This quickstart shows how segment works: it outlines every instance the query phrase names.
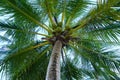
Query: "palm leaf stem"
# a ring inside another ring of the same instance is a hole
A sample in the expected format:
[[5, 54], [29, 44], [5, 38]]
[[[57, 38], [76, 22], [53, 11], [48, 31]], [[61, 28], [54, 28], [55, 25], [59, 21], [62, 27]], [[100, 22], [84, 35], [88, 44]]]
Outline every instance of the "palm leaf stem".
[[54, 20], [52, 15], [52, 11], [51, 11], [47, 0], [45, 0], [45, 7], [46, 5], [48, 15], [51, 22], [55, 27], [56, 24]]
[[64, 26], [65, 15], [65, 11], [66, 5], [66, 0], [64, 0], [63, 3], [64, 3], [63, 6], [62, 18], [61, 21]]
[[[1, 23], [0, 21], [0, 27], [4, 29], [7, 29], [5, 28], [13, 30], [20, 32], [27, 33], [35, 34], [48, 37], [50, 36], [48, 35], [36, 32], [30, 31], [23, 29], [25, 30], [18, 28], [16, 28], [17, 26], [4, 23]], [[13, 27], [14, 26], [16, 27]]]
[[37, 32], [27, 31], [20, 30], [16, 30], [16, 31], [21, 32], [33, 34], [42, 35], [40, 36], [51, 37], [49, 35], [43, 34]]
[[88, 16], [88, 18], [84, 20], [80, 23], [83, 23], [70, 31], [73, 32], [74, 32], [84, 27], [86, 26], [84, 25], [86, 25], [94, 18], [89, 18]]

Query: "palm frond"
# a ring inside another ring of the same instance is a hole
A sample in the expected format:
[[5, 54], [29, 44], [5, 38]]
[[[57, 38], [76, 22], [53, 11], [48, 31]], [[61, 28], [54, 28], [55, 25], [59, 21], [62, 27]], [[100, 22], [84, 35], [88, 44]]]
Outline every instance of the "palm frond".
[[[17, 55], [19, 55], [27, 51], [32, 50], [38, 48], [42, 46], [44, 46], [48, 44], [48, 42], [44, 42], [40, 43], [42, 42], [35, 44], [36, 45], [31, 45], [31, 46], [26, 48], [24, 47], [28, 46], [28, 44], [23, 46], [22, 45], [22, 49], [20, 46], [20, 49], [18, 45], [16, 48], [16, 45], [14, 45], [8, 46], [13, 49], [15, 50], [12, 50], [12, 54], [13, 52], [17, 52], [11, 55], [9, 55], [8, 59], [13, 57]], [[30, 44], [29, 43], [29, 45], [30, 45]]]
[[[25, 49], [27, 50], [24, 50], [22, 52], [16, 51], [15, 49], [14, 51], [10, 51], [6, 58], [1, 62], [1, 70], [7, 71], [8, 74], [9, 74], [11, 79], [16, 80], [16, 79], [22, 79], [23, 80], [29, 79], [30, 80], [32, 79], [31, 77], [33, 76], [36, 76], [36, 80], [43, 80], [43, 78], [45, 78], [45, 76], [42, 75], [43, 73], [42, 71], [43, 71], [47, 69], [47, 63], [49, 62], [47, 60], [44, 60], [46, 63], [43, 62], [42, 59], [47, 59], [43, 57], [48, 57], [47, 53], [49, 50], [48, 46], [41, 46], [41, 47], [40, 46], [35, 48], [31, 48], [30, 46], [27, 47]], [[30, 75], [28, 72], [32, 70], [34, 72], [33, 74]], [[35, 71], [35, 69], [32, 69], [32, 67], [39, 67], [39, 68], [36, 68], [37, 71]], [[34, 73], [38, 72], [40, 74], [34, 75]], [[40, 68], [41, 66], [44, 66], [43, 68]], [[43, 70], [43, 68], [46, 68], [46, 69]], [[38, 70], [42, 70], [42, 71], [38, 71]], [[45, 63], [46, 67], [44, 66]], [[39, 61], [42, 61], [39, 63]], [[26, 77], [26, 74], [28, 77]], [[27, 49], [29, 49], [28, 51]], [[34, 66], [37, 65], [37, 66]], [[42, 65], [40, 66], [40, 65]], [[31, 48], [31, 49], [30, 48]], [[47, 62], [46, 62], [47, 61]], [[44, 72], [45, 73], [45, 72]], [[45, 75], [45, 74], [44, 74]], [[26, 79], [25, 78], [26, 78]]]
[[[17, 24], [12, 23], [14, 22], [9, 23], [9, 21], [3, 22], [2, 20], [0, 23], [1, 30], [4, 31], [10, 30], [15, 31], [13, 30], [23, 33], [27, 33], [37, 35], [45, 36], [49, 37], [50, 36], [40, 33], [36, 32], [35, 33], [33, 29], [25, 29], [23, 26], [23, 28]], [[31, 32], [31, 30], [32, 30], [32, 31]]]
[[76, 18], [81, 16], [83, 12], [86, 12], [84, 11], [87, 7], [89, 3], [90, 5], [90, 1], [84, 0], [76, 0], [72, 1], [74, 0], [68, 0], [70, 1], [66, 1], [66, 14], [65, 12], [67, 20], [66, 25], [67, 27], [70, 26], [71, 21], [75, 19], [76, 19]]
[[[57, 1], [56, 0], [47, 1], [47, 0], [40, 1], [40, 0], [37, 1], [39, 2], [39, 6], [41, 6], [42, 7], [42, 9], [46, 14], [48, 17], [50, 21], [49, 25], [52, 26], [53, 31], [56, 27], [60, 26], [61, 27], [62, 25], [61, 24], [63, 24], [63, 20], [62, 20], [62, 23], [61, 22], [60, 19], [62, 19], [63, 17], [61, 18], [61, 15], [63, 11], [65, 13], [64, 10], [65, 10], [64, 6], [61, 5], [64, 5], [64, 2], [66, 2], [67, 1], [57, 0]], [[64, 19], [65, 19], [65, 18]]]
[[[49, 28], [45, 26], [47, 25], [43, 25], [45, 24], [39, 22], [41, 18], [40, 16], [37, 16], [41, 13], [37, 10], [35, 10], [35, 7], [33, 10], [33, 6], [32, 6], [25, 0], [26, 1], [21, 0], [23, 1], [17, 1], [13, 0], [15, 1], [5, 0], [1, 0], [1, 4], [0, 4], [2, 8], [2, 12], [3, 10], [5, 15], [5, 13], [9, 14], [7, 13], [12, 14], [14, 14], [10, 17], [12, 18], [13, 17], [14, 19], [15, 15], [18, 19], [19, 17], [19, 21], [21, 19], [22, 20], [23, 19], [22, 23], [24, 21], [25, 23], [25, 20], [29, 20], [29, 22], [34, 23], [38, 25], [43, 28], [49, 32], [51, 31], [48, 29]], [[34, 12], [37, 11], [39, 12]], [[26, 8], [27, 6], [27, 10]], [[4, 5], [5, 4], [7, 5]], [[43, 18], [43, 15], [42, 16]]]
[[[6, 37], [10, 36], [9, 37], [11, 40], [13, 44], [14, 45], [18, 45], [15, 47], [20, 47], [21, 46], [22, 48], [23, 45], [30, 44], [33, 42], [36, 35], [44, 36], [49, 37], [48, 35], [42, 34], [37, 32], [36, 29], [32, 28], [27, 28], [27, 26], [24, 26], [20, 25], [20, 26], [17, 24], [12, 23], [14, 22], [10, 22], [10, 23], [6, 21], [7, 22], [0, 22], [0, 26], [2, 30], [6, 31], [4, 36]], [[23, 41], [25, 42], [20, 42]], [[23, 37], [20, 37], [21, 36]]]
[[[120, 57], [117, 56], [117, 54], [116, 56], [114, 52], [111, 52], [107, 51], [109, 52], [104, 52], [100, 51], [100, 47], [97, 47], [97, 43], [96, 46], [91, 44], [88, 42], [86, 43], [85, 41], [85, 45], [82, 41], [78, 46], [78, 43], [76, 44], [77, 46], [75, 46], [75, 43], [72, 47], [75, 52], [75, 56], [76, 54], [78, 57], [78, 54], [80, 58], [84, 58], [87, 62], [85, 65], [85, 66], [83, 64], [84, 69], [85, 67], [86, 65], [87, 70], [94, 70], [90, 72], [94, 72], [92, 74], [94, 75], [97, 80], [99, 76], [100, 77], [103, 77], [105, 80], [110, 79], [114, 79], [119, 76], [115, 74], [120, 72], [119, 71], [120, 67], [119, 68], [120, 63], [119, 59]], [[88, 67], [86, 64], [87, 64], [91, 67]], [[106, 75], [103, 74], [108, 74]], [[83, 63], [85, 63], [84, 61]]]
[[[118, 1], [114, 0], [115, 1], [110, 0], [108, 1], [102, 0], [104, 1], [98, 0], [97, 5], [96, 3], [96, 7], [92, 8], [91, 9], [86, 17], [85, 17], [78, 22], [79, 26], [78, 26], [72, 31], [75, 31], [81, 29], [82, 27], [86, 27], [88, 25], [93, 23], [93, 22], [97, 24], [97, 22], [102, 25], [104, 25], [104, 21], [105, 23], [107, 19], [107, 22], [110, 22], [110, 20], [116, 20], [116, 21], [120, 19], [119, 16], [120, 13], [119, 12], [114, 10], [112, 7], [114, 7], [115, 3], [116, 5]], [[100, 22], [102, 23], [99, 23]]]
[[[48, 15], [51, 22], [53, 26], [57, 26], [55, 25], [57, 24], [54, 18], [55, 16], [55, 10], [56, 12], [55, 8], [58, 3], [58, 1], [54, 0], [49, 1], [49, 2], [46, 0], [42, 2], [39, 2], [40, 4], [44, 9], [45, 11], [46, 9], [46, 12]], [[43, 3], [44, 3], [44, 4], [43, 5]]]
[[71, 80], [76, 79], [77, 80], [82, 78], [82, 74], [80, 70], [78, 70], [80, 69], [76, 67], [73, 62], [75, 61], [72, 62], [70, 59], [67, 58], [65, 59], [66, 63], [64, 64], [62, 64], [61, 71], [62, 73], [61, 78], [64, 80], [64, 79]]
[[[120, 28], [120, 25], [119, 24], [112, 24], [105, 27], [103, 26], [103, 27], [99, 25], [99, 26], [97, 26], [97, 28], [90, 29], [88, 30], [88, 29], [86, 29], [86, 33], [84, 33], [88, 35], [88, 39], [92, 39], [93, 37], [94, 39], [103, 40], [104, 42], [119, 42], [119, 34], [120, 34], [119, 31], [120, 29], [119, 28]], [[100, 26], [100, 27], [99, 26]], [[100, 28], [101, 27], [101, 28]]]
[[[13, 78], [14, 80], [16, 79], [20, 79], [23, 78], [21, 79], [25, 80], [27, 79], [32, 80], [33, 75], [34, 76], [36, 80], [41, 80], [45, 79], [46, 72], [49, 59], [50, 58], [44, 59], [47, 57], [49, 57], [49, 55], [47, 55], [47, 52], [51, 49], [47, 47], [41, 51], [38, 56], [34, 57], [36, 58], [30, 62], [28, 62], [28, 63], [23, 66], [25, 67], [22, 67], [19, 71], [18, 69], [18, 73], [17, 71], [13, 76]], [[28, 73], [32, 72], [32, 74], [31, 75]]]

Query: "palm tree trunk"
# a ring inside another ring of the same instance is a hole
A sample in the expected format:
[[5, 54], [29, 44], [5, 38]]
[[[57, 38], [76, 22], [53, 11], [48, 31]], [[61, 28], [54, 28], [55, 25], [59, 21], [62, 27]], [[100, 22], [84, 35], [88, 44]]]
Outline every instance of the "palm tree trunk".
[[60, 80], [60, 56], [61, 52], [62, 44], [60, 40], [58, 40], [54, 43], [56, 44], [54, 46], [52, 52], [49, 63], [47, 70], [46, 80]]

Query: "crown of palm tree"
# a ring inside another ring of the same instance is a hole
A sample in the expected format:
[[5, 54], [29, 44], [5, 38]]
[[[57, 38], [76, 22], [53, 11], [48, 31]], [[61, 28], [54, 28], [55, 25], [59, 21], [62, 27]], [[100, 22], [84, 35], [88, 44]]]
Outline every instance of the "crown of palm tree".
[[[62, 56], [61, 59], [61, 80], [85, 80], [89, 79], [100, 80], [100, 79], [105, 80], [118, 80], [120, 76], [120, 57], [117, 51], [111, 48], [120, 44], [119, 35], [120, 37], [120, 0], [97, 0], [93, 1], [89, 0], [0, 0], [0, 16], [7, 16], [7, 20], [6, 18], [5, 21], [0, 20], [0, 31], [5, 31], [4, 36], [0, 36], [0, 41], [4, 41], [9, 42], [7, 46], [10, 50], [8, 52], [7, 56], [1, 61], [0, 66], [0, 72], [6, 75], [11, 80], [45, 80], [46, 72], [53, 46], [58, 39], [63, 43], [61, 51]], [[110, 50], [107, 48], [110, 47]]]

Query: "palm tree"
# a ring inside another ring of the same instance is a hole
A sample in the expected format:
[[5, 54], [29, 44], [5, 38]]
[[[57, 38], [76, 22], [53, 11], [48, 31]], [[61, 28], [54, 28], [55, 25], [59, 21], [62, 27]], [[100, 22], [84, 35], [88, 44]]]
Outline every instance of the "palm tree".
[[118, 45], [119, 47], [120, 42], [119, 38], [120, 34], [120, 0], [63, 0], [0, 0], [0, 15], [7, 18], [4, 20], [0, 20], [0, 31], [4, 31], [6, 33], [2, 36], [0, 36], [0, 41], [9, 42], [6, 46], [10, 49], [7, 51], [7, 55], [0, 63], [0, 71], [5, 77], [6, 75], [6, 79], [14, 80], [69, 80], [88, 80], [86, 79], [93, 80], [116, 80], [120, 79], [120, 57], [118, 51], [111, 49]]

